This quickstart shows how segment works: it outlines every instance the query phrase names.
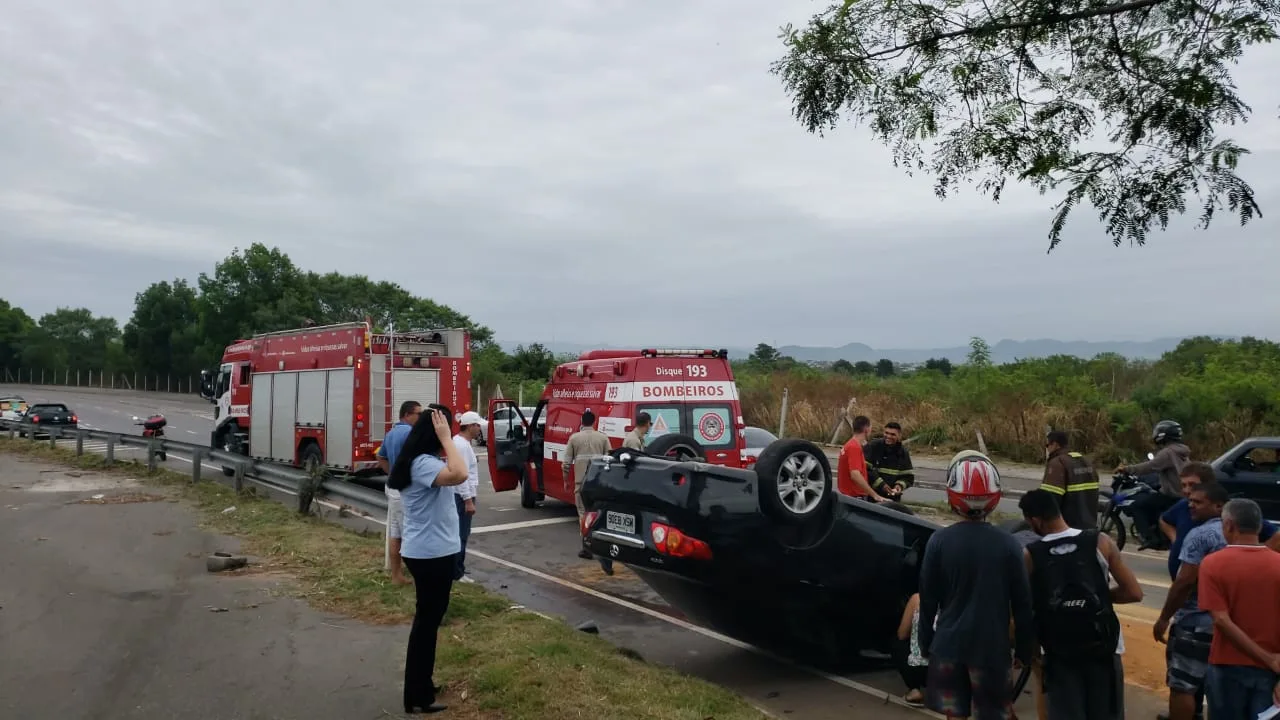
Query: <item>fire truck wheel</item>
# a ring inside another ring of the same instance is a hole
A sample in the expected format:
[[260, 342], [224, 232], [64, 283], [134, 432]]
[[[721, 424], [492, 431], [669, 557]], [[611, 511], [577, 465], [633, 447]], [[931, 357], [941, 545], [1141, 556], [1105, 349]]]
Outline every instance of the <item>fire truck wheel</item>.
[[535, 508], [538, 501], [538, 493], [535, 492], [527, 473], [522, 473], [520, 481], [520, 499], [522, 507], [528, 509]]
[[705, 451], [695, 439], [688, 435], [677, 433], [669, 433], [659, 437], [645, 447], [644, 452], [651, 455], [662, 456], [668, 456], [681, 461], [697, 459], [704, 459], [706, 455]]
[[322, 452], [317, 444], [311, 443], [303, 448], [299, 456], [300, 464], [308, 473], [312, 473], [319, 469], [323, 469], [323, 457]]

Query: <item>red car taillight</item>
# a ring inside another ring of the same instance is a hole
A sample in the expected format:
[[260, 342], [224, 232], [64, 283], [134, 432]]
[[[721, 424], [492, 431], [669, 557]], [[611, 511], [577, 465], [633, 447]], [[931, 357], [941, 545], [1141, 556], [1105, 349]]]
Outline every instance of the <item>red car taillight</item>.
[[652, 522], [650, 528], [651, 536], [657, 551], [662, 554], [678, 558], [698, 560], [710, 560], [712, 556], [710, 546], [703, 541], [692, 537], [671, 526], [658, 522]]
[[70, 419], [71, 423], [74, 424], [78, 424], [78, 416], [73, 414]]
[[31, 419], [32, 419], [32, 423], [38, 424], [40, 420], [40, 419], [38, 415], [34, 415]]
[[583, 523], [580, 529], [580, 534], [585, 536], [588, 528], [594, 525], [599, 516], [599, 511], [587, 511], [583, 517]]

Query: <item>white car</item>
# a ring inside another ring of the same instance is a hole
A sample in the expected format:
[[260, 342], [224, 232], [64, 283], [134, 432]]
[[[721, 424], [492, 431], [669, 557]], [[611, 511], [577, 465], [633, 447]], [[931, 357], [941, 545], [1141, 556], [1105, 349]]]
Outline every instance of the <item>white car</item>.
[[[519, 408], [520, 414], [517, 414], [514, 407], [509, 405], [496, 409], [493, 417], [495, 432], [502, 436], [510, 432], [511, 428], [522, 423], [519, 415], [523, 415], [525, 421], [531, 420], [536, 408], [531, 406]], [[478, 442], [482, 445], [486, 445], [488, 440], [484, 437], [488, 426], [488, 418], [482, 425], [482, 431]], [[546, 417], [545, 412], [538, 420], [539, 426], [545, 425]]]
[[745, 447], [742, 453], [742, 459], [745, 469], [751, 469], [764, 448], [778, 439], [773, 433], [762, 428], [751, 426], [744, 428], [744, 439]]
[[18, 421], [25, 413], [28, 408], [28, 404], [21, 396], [13, 395], [0, 395], [0, 420]]

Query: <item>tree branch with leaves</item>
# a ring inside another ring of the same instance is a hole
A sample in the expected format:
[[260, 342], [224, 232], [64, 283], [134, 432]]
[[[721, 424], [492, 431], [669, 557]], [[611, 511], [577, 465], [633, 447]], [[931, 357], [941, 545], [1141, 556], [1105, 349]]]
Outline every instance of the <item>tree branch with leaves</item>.
[[1224, 209], [1243, 225], [1262, 214], [1252, 187], [1236, 173], [1240, 158], [1249, 151], [1219, 134], [1222, 126], [1246, 121], [1253, 110], [1239, 97], [1229, 69], [1250, 46], [1275, 40], [1280, 22], [1280, 0], [1135, 0], [1117, 3], [1092, 0], [847, 0], [814, 16], [802, 31], [787, 25], [781, 34], [788, 53], [772, 67], [793, 102], [793, 115], [808, 131], [823, 134], [849, 115], [891, 148], [896, 166], [933, 176], [935, 194], [943, 199], [968, 182], [998, 202], [1009, 179], [1060, 195], [1048, 233], [1050, 251], [1059, 244], [1070, 214], [1085, 202], [1092, 206], [1113, 242], [1144, 245], [1151, 230], [1164, 228], [1194, 200], [1203, 229]]

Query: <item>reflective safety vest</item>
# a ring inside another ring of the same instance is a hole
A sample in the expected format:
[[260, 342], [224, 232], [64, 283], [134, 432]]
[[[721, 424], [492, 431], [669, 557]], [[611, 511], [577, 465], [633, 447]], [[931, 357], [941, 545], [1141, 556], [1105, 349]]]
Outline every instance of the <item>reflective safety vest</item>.
[[1063, 519], [1069, 527], [1080, 529], [1096, 529], [1100, 483], [1098, 475], [1080, 453], [1057, 451], [1049, 458], [1041, 488], [1057, 496]]

